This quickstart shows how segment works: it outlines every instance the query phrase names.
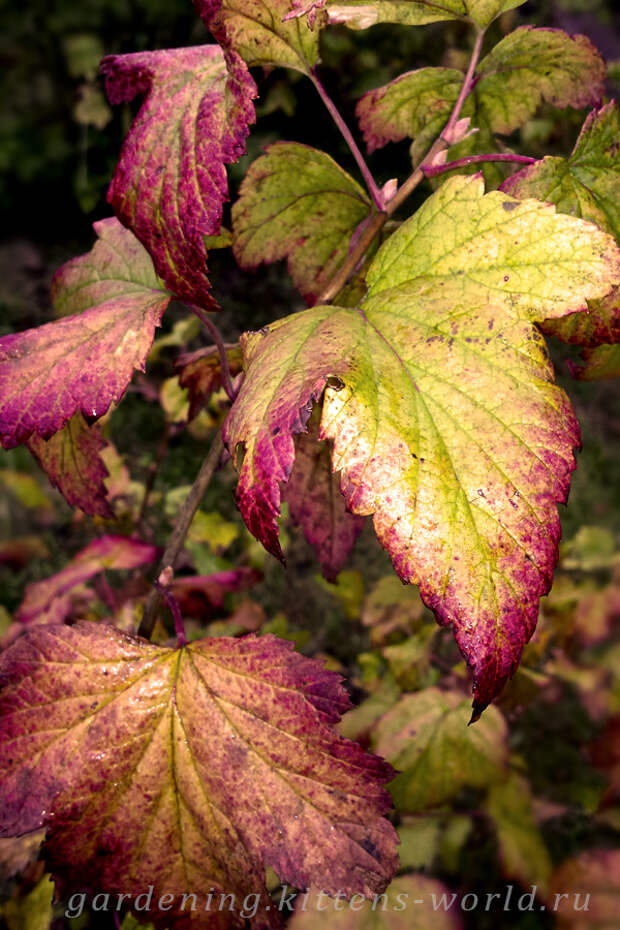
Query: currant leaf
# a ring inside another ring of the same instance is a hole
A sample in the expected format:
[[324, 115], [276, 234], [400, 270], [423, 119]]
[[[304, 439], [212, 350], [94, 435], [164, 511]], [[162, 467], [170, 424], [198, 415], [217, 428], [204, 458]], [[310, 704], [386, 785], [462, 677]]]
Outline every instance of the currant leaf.
[[209, 926], [208, 893], [233, 895], [233, 912], [225, 914], [227, 926], [244, 926], [238, 911], [247, 894], [255, 894], [263, 901], [253, 925], [273, 926], [263, 875], [268, 864], [286, 881], [300, 888], [314, 883], [334, 893], [370, 895], [383, 889], [397, 868], [394, 827], [382, 816], [391, 805], [382, 783], [392, 776], [390, 766], [337, 734], [332, 726], [349, 704], [337, 675], [294, 652], [291, 645], [272, 636], [202, 639], [180, 649], [162, 648], [103, 624], [80, 623], [72, 627], [37, 627], [0, 656], [1, 775], [0, 830], [6, 836], [47, 825], [46, 857], [62, 894], [76, 888], [134, 895], [153, 885], [157, 894], [174, 895], [174, 906], [159, 918], [166, 925], [182, 916], [181, 897], [191, 889]]
[[312, 23], [300, 18], [289, 20], [285, 17], [291, 12], [290, 0], [270, 0], [266, 3], [259, 0], [194, 0], [194, 6], [208, 28], [223, 48], [233, 50], [250, 66], [283, 66], [308, 74], [319, 59], [319, 41], [320, 29], [326, 22], [325, 13], [321, 11], [312, 18]]
[[315, 401], [325, 392], [319, 438], [334, 441], [333, 462], [349, 511], [373, 516], [376, 531], [402, 580], [419, 584], [422, 596], [441, 622], [453, 625], [458, 643], [473, 669], [476, 708], [484, 708], [513, 672], [536, 623], [539, 597], [550, 588], [560, 529], [555, 503], [566, 499], [579, 433], [567, 396], [553, 384], [553, 369], [534, 321], [585, 308], [585, 299], [603, 295], [620, 277], [620, 252], [612, 239], [592, 224], [556, 213], [553, 207], [534, 200], [519, 202], [498, 191], [484, 195], [481, 178], [456, 177], [445, 183], [380, 249], [367, 272], [368, 295], [358, 308], [316, 307], [272, 324], [268, 331], [243, 336], [246, 377], [223, 428], [231, 454], [243, 444], [237, 499], [247, 525], [271, 553], [281, 556], [277, 534], [281, 482], [288, 481], [294, 458], [294, 434], [303, 431]]
[[104, 482], [109, 474], [100, 454], [107, 444], [100, 427], [97, 422], [89, 427], [81, 414], [77, 413], [61, 429], [46, 440], [33, 433], [27, 441], [28, 448], [47, 475], [52, 485], [59, 490], [71, 506], [78, 507], [91, 516], [97, 515], [108, 519], [114, 516]]
[[140, 567], [154, 561], [158, 554], [157, 548], [138, 539], [110, 534], [96, 539], [82, 550], [59, 572], [43, 580], [26, 585], [25, 596], [15, 615], [15, 619], [23, 623], [59, 623], [65, 618], [69, 603], [68, 596], [73, 589], [105, 570], [127, 570]]
[[210, 309], [216, 309], [207, 275], [204, 237], [220, 233], [223, 203], [229, 198], [225, 165], [237, 160], [245, 151], [245, 140], [255, 116], [252, 102], [257, 90], [243, 61], [233, 53], [226, 54], [216, 45], [177, 49], [109, 56], [102, 60], [101, 71], [105, 75], [107, 95], [112, 103], [131, 101], [137, 94], [144, 95], [144, 102], [126, 138], [107, 196], [121, 222], [133, 232], [151, 255], [157, 272], [175, 296]]
[[361, 187], [326, 154], [301, 144], [280, 142], [270, 147], [265, 154], [253, 162], [242, 184], [239, 198], [233, 207], [234, 253], [241, 267], [254, 268], [262, 262], [271, 262], [286, 257], [293, 281], [308, 302], [312, 303], [346, 259], [350, 241], [355, 232], [371, 215], [371, 204]]
[[6, 449], [30, 439], [32, 433], [47, 439], [58, 431], [79, 412], [89, 420], [98, 418], [121, 399], [136, 368], [142, 369], [157, 327], [171, 297], [156, 277], [149, 256], [132, 234], [113, 218], [93, 224], [99, 240], [90, 252], [68, 262], [56, 273], [52, 285], [52, 299], [63, 318], [54, 322], [0, 339], [0, 440]]
[[[211, 346], [188, 353], [184, 353], [177, 358], [175, 365], [178, 371], [179, 383], [182, 388], [187, 390], [190, 402], [189, 413], [189, 420], [193, 419], [208, 402], [213, 394], [222, 388], [223, 380], [221, 363], [217, 347]], [[231, 376], [234, 377], [242, 371], [242, 359], [240, 347], [236, 344], [226, 346], [226, 352]]]
[[[482, 149], [487, 153], [496, 147], [488, 141], [496, 134], [509, 134], [526, 124], [544, 101], [559, 108], [580, 108], [598, 104], [604, 92], [606, 69], [601, 55], [585, 36], [570, 36], [561, 30], [525, 26], [516, 29], [499, 42], [477, 67], [475, 86], [465, 102], [461, 115], [471, 118], [472, 126], [479, 128], [479, 136], [471, 138], [466, 152], [458, 145], [450, 150], [451, 159]], [[421, 148], [417, 137], [422, 134], [424, 142], [432, 140], [441, 131], [460, 91], [464, 75], [454, 69], [440, 68], [425, 68], [403, 74], [390, 83], [363, 95], [357, 106], [357, 115], [370, 152], [386, 143], [409, 137], [416, 140], [416, 148]]]
[[[620, 117], [617, 107], [611, 102], [598, 111], [593, 111], [587, 118], [571, 155], [568, 159], [549, 156], [507, 179], [502, 186], [503, 190], [520, 199], [533, 197], [554, 203], [559, 211], [593, 221], [620, 241], [620, 147], [618, 140], [620, 133]], [[614, 289], [604, 299], [589, 303], [587, 314], [575, 314], [559, 320], [548, 321], [542, 324], [544, 331], [567, 342], [591, 347], [620, 341], [620, 289]]]
[[288, 502], [290, 515], [293, 521], [300, 525], [308, 542], [313, 546], [325, 578], [333, 582], [343, 567], [364, 525], [364, 518], [347, 512], [337, 477], [332, 472], [329, 444], [319, 441], [318, 429], [319, 421], [318, 408], [314, 409], [308, 424], [308, 431], [297, 434], [295, 442], [295, 459], [285, 491], [285, 497]]
[[439, 3], [432, 0], [343, 0], [321, 0], [308, 4], [306, 0], [294, 1], [294, 6], [301, 14], [325, 7], [329, 23], [342, 24], [354, 29], [365, 29], [377, 23], [399, 23], [403, 25], [416, 26], [442, 21], [457, 20], [468, 20], [481, 28], [485, 28], [501, 13], [519, 6], [526, 0], [443, 0]]

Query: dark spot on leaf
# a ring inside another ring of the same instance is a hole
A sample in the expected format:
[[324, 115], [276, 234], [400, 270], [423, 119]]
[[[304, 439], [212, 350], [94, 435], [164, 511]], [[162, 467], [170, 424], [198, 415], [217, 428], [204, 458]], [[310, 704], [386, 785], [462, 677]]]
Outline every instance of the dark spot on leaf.
[[329, 376], [326, 383], [328, 387], [332, 388], [334, 390], [338, 391], [342, 390], [345, 386], [344, 382], [339, 377], [335, 376]]
[[503, 280], [505, 281], [503, 282], [508, 282], [509, 280], [509, 275], [505, 275]]
[[517, 208], [518, 204], [519, 205], [517, 201], [502, 201], [502, 207], [506, 212], [510, 212]]
[[281, 427], [277, 426], [273, 428], [272, 432], [272, 436], [276, 436], [280, 432], [280, 428]]

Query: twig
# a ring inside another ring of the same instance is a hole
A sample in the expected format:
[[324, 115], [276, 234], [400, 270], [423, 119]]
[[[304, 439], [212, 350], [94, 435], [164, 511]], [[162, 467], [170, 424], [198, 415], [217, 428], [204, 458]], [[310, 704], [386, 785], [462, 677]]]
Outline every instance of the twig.
[[453, 134], [463, 106], [467, 97], [473, 88], [475, 83], [475, 70], [478, 64], [480, 57], [485, 34], [485, 30], [479, 30], [477, 34], [469, 65], [466, 73], [456, 102], [446, 125], [442, 131], [441, 137], [452, 145], [451, 137]]
[[[165, 571], [164, 582], [169, 584], [171, 579], [170, 570], [174, 570], [175, 563], [184, 543], [189, 527], [217, 467], [219, 463], [224, 446], [219, 430], [185, 501], [177, 516], [173, 530], [157, 571], [158, 582]], [[151, 592], [147, 601], [138, 634], [149, 639], [154, 628], [156, 612], [160, 594], [155, 586]]]
[[352, 134], [334, 103], [331, 99], [319, 78], [315, 66], [311, 70], [310, 77], [322, 100], [344, 138], [362, 174], [374, 204], [379, 212], [383, 211], [385, 206], [383, 194], [376, 183], [372, 174]]
[[206, 312], [196, 305], [188, 304], [189, 309], [198, 317], [208, 331], [218, 350], [222, 372], [222, 386], [231, 403], [235, 401], [237, 394], [233, 386], [229, 363], [224, 342], [218, 328], [208, 316]]
[[474, 164], [492, 162], [512, 162], [527, 165], [534, 164], [537, 160], [531, 157], [507, 153], [503, 154], [499, 153], [493, 154], [484, 154], [468, 156], [440, 165], [422, 165], [422, 170], [426, 178], [434, 177], [445, 172], [468, 166]]

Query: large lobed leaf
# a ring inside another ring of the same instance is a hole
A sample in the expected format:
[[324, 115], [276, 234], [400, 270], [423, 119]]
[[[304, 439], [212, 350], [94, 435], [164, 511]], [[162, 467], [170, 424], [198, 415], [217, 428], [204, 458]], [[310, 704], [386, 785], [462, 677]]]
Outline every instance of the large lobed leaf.
[[[592, 221], [620, 241], [620, 119], [617, 107], [612, 102], [597, 111], [593, 111], [587, 118], [572, 153], [568, 159], [549, 156], [507, 179], [502, 186], [503, 190], [518, 198], [534, 197], [554, 203], [560, 211]], [[544, 331], [571, 343], [587, 346], [591, 349], [620, 341], [620, 289], [615, 288], [604, 299], [590, 303], [587, 314], [574, 314], [563, 319], [546, 321], [543, 325]], [[614, 352], [609, 348], [599, 352], [589, 352], [589, 370], [596, 371], [596, 358], [601, 358], [601, 372], [606, 367], [602, 360]]]
[[[471, 118], [473, 126], [479, 129], [484, 141], [474, 137], [470, 144], [481, 146], [486, 151], [493, 150], [492, 138], [494, 133], [509, 134], [527, 123], [543, 101], [560, 108], [572, 107], [579, 108], [599, 103], [604, 91], [606, 68], [600, 54], [584, 35], [571, 36], [560, 30], [525, 26], [515, 30], [499, 42], [477, 67], [474, 88], [465, 102], [462, 114]], [[452, 68], [425, 68], [403, 74], [390, 83], [365, 94], [357, 104], [358, 118], [370, 151], [394, 141], [409, 137], [416, 140], [415, 151], [420, 154], [441, 131], [458, 96], [464, 76]]]
[[531, 200], [519, 202], [498, 191], [483, 195], [482, 179], [457, 177], [444, 184], [379, 250], [367, 274], [369, 294], [357, 308], [317, 307], [277, 322], [265, 331], [245, 335], [246, 378], [223, 429], [232, 454], [241, 443], [245, 451], [239, 474], [238, 503], [249, 528], [273, 554], [280, 555], [277, 533], [281, 483], [289, 478], [294, 458], [294, 434], [304, 430], [315, 400], [325, 391], [320, 437], [334, 441], [333, 461], [349, 511], [373, 516], [376, 531], [402, 580], [419, 584], [422, 595], [442, 623], [452, 624], [460, 647], [474, 671], [476, 708], [485, 707], [513, 672], [536, 623], [539, 597], [550, 587], [560, 531], [556, 502], [566, 500], [579, 430], [566, 395], [553, 384], [553, 369], [534, 321], [585, 308], [585, 299], [603, 295], [620, 277], [620, 252], [611, 238], [591, 224], [555, 213], [554, 207]]
[[332, 893], [370, 895], [383, 889], [396, 869], [395, 830], [382, 816], [389, 807], [389, 796], [381, 784], [391, 776], [390, 766], [337, 734], [332, 727], [349, 703], [338, 676], [292, 651], [292, 645], [272, 636], [204, 639], [180, 649], [162, 648], [102, 624], [80, 623], [73, 627], [42, 627], [25, 635], [0, 657], [1, 834], [10, 835], [48, 826], [46, 856], [63, 893], [74, 888], [135, 894], [154, 885], [156, 895], [174, 895], [174, 906], [158, 918], [166, 926], [178, 916], [182, 894], [195, 893], [205, 926], [217, 926], [223, 915], [207, 912], [210, 890], [216, 910], [221, 893], [235, 896], [235, 913], [226, 913], [226, 926], [244, 926], [238, 912], [247, 893], [263, 899], [254, 924], [262, 927], [276, 922], [264, 884], [264, 866], [271, 865], [285, 881], [302, 888], [312, 883]]
[[0, 339], [0, 440], [6, 449], [29, 439], [32, 435], [47, 438], [58, 431], [77, 413], [91, 419], [100, 417], [122, 397], [136, 368], [142, 368], [157, 326], [171, 297], [155, 276], [148, 254], [131, 234], [112, 218], [93, 224], [99, 240], [90, 252], [66, 263], [56, 274], [52, 287], [53, 303], [65, 314], [73, 314], [54, 322]]
[[124, 143], [107, 198], [123, 224], [130, 228], [150, 253], [157, 272], [177, 297], [214, 310], [215, 306], [206, 272], [206, 250], [203, 238], [220, 232], [223, 203], [229, 198], [225, 165], [238, 159], [245, 152], [245, 140], [254, 117], [253, 99], [257, 89], [243, 61], [233, 52], [224, 53], [217, 45], [108, 56], [102, 60], [101, 71], [105, 75], [108, 97], [113, 104], [129, 101], [139, 94], [144, 96], [143, 104]]
[[521, 5], [525, 0], [442, 0], [438, 3], [433, 0], [319, 0], [309, 4], [304, 0], [294, 0], [293, 5], [302, 13], [325, 7], [329, 23], [340, 23], [354, 29], [365, 29], [377, 23], [389, 22], [412, 26], [417, 26], [441, 21], [460, 20], [467, 20], [480, 28], [485, 28], [501, 13]]
[[233, 207], [234, 253], [243, 268], [252, 268], [263, 262], [271, 262], [286, 256], [293, 281], [307, 300], [313, 302], [346, 259], [350, 240], [360, 225], [371, 216], [371, 204], [360, 186], [326, 154], [307, 146], [294, 143], [281, 142], [271, 146], [266, 153], [253, 162], [242, 184], [239, 198]]

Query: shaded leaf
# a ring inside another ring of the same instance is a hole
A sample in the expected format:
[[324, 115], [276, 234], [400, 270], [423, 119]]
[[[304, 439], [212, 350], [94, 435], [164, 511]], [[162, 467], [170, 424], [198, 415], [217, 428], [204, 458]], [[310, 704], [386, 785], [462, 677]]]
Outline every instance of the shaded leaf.
[[373, 749], [393, 764], [400, 773], [390, 785], [395, 804], [400, 811], [417, 812], [440, 805], [454, 797], [465, 787], [483, 788], [503, 778], [508, 757], [507, 740], [508, 731], [503, 715], [492, 706], [475, 726], [467, 726], [470, 715], [469, 700], [459, 693], [442, 691], [433, 687], [411, 694], [403, 695], [395, 706], [378, 721], [372, 736]]
[[0, 913], [3, 917], [9, 930], [49, 930], [53, 916], [53, 910], [52, 901], [54, 893], [54, 886], [49, 876], [45, 875], [32, 890], [22, 897], [8, 900], [5, 904], [0, 906]]
[[491, 786], [485, 804], [487, 812], [495, 827], [499, 848], [499, 856], [503, 873], [507, 877], [516, 879], [525, 887], [536, 886], [544, 895], [547, 891], [551, 873], [551, 862], [549, 854], [533, 815], [531, 791], [527, 780], [515, 773], [511, 773], [507, 780]]
[[[3, 790], [0, 819], [3, 836], [48, 824], [46, 854], [62, 894], [74, 887], [136, 894], [153, 885], [158, 896], [163, 892], [175, 895], [175, 907], [158, 919], [166, 926], [179, 912], [180, 896], [191, 889], [204, 913], [208, 890], [234, 895], [237, 909], [249, 892], [263, 898], [254, 925], [267, 926], [272, 915], [265, 913], [264, 867], [269, 864], [284, 880], [300, 887], [313, 883], [333, 892], [370, 894], [383, 889], [396, 868], [395, 831], [383, 816], [390, 804], [381, 783], [391, 776], [388, 765], [335, 733], [332, 726], [349, 704], [337, 676], [273, 637], [203, 639], [179, 650], [159, 647], [105, 625], [81, 623], [73, 627], [38, 627], [0, 656]], [[226, 926], [243, 926], [238, 913], [226, 913]]]
[[[181, 387], [187, 389], [190, 401], [189, 418], [193, 419], [208, 402], [213, 393], [221, 389], [223, 384], [221, 364], [217, 347], [209, 346], [190, 353], [185, 353], [178, 357], [175, 364], [178, 374]], [[242, 371], [242, 356], [240, 347], [236, 345], [227, 345], [226, 350], [231, 376], [234, 377]]]
[[346, 259], [350, 241], [360, 224], [371, 215], [371, 204], [360, 186], [327, 154], [298, 143], [279, 142], [269, 147], [266, 152], [252, 163], [241, 186], [239, 198], [233, 207], [234, 254], [242, 268], [254, 268], [261, 263], [286, 258], [293, 281], [309, 303], [313, 302]]
[[589, 381], [594, 381], [620, 377], [620, 344], [616, 343], [612, 345], [603, 345], [589, 349], [584, 349], [582, 354], [583, 365], [570, 365], [571, 372], [578, 380]]
[[28, 509], [40, 509], [49, 511], [52, 507], [50, 499], [43, 491], [38, 481], [33, 475], [11, 469], [5, 468], [0, 470], [0, 485], [11, 491], [22, 506]]
[[215, 610], [223, 606], [225, 595], [229, 593], [244, 590], [251, 587], [260, 581], [262, 576], [256, 569], [241, 567], [236, 569], [226, 570], [202, 576], [183, 576], [174, 578], [171, 585], [171, 589], [183, 613], [194, 616], [211, 615]]
[[99, 240], [90, 252], [66, 263], [55, 275], [52, 287], [53, 304], [63, 315], [62, 319], [27, 331], [2, 337], [0, 346], [0, 437], [5, 448], [10, 448], [30, 438], [32, 434], [47, 438], [58, 432], [78, 412], [90, 420], [101, 416], [122, 397], [136, 368], [142, 368], [157, 326], [171, 298], [156, 277], [149, 256], [132, 234], [123, 228], [113, 217], [93, 224]]
[[59, 490], [71, 506], [78, 507], [91, 516], [95, 515], [111, 519], [114, 515], [108, 498], [104, 480], [110, 475], [99, 453], [107, 446], [100, 427], [96, 422], [89, 427], [80, 413], [76, 413], [63, 428], [46, 440], [33, 433], [27, 442], [28, 448], [45, 472], [53, 486]]
[[132, 230], [148, 251], [161, 278], [177, 297], [214, 310], [215, 306], [206, 272], [206, 251], [203, 237], [220, 232], [223, 203], [229, 198], [225, 165], [238, 159], [245, 152], [245, 140], [255, 113], [251, 100], [256, 96], [256, 87], [243, 62], [234, 54], [225, 55], [217, 45], [108, 56], [102, 60], [101, 71], [105, 75], [107, 95], [112, 103], [128, 102], [139, 94], [144, 96], [143, 104], [125, 140], [107, 196], [121, 222]]
[[[468, 141], [466, 152], [461, 145], [450, 149], [449, 159], [478, 151], [494, 151], [493, 135], [497, 133], [507, 135], [528, 122], [543, 101], [560, 108], [580, 108], [599, 103], [604, 91], [606, 73], [604, 61], [596, 49], [584, 35], [571, 36], [560, 30], [524, 26], [513, 31], [496, 45], [476, 68], [474, 88], [465, 102], [461, 115], [469, 117], [479, 133]], [[364, 94], [357, 105], [357, 115], [370, 151], [394, 141], [409, 137], [416, 140], [416, 150], [421, 155], [443, 128], [460, 91], [464, 76], [459, 70], [444, 68], [425, 68], [403, 74], [388, 84]], [[533, 189], [523, 196], [540, 196]]]
[[92, 542], [82, 550], [59, 572], [44, 580], [30, 583], [26, 588], [24, 599], [16, 612], [15, 619], [23, 623], [59, 622], [64, 618], [55, 612], [50, 617], [50, 611], [54, 611], [54, 605], [58, 602], [66, 603], [66, 595], [77, 586], [107, 569], [126, 570], [136, 568], [154, 561], [158, 553], [157, 548], [134, 538], [114, 535], [105, 535]]
[[424, 614], [424, 606], [417, 587], [405, 585], [393, 573], [379, 579], [372, 588], [365, 600], [361, 618], [364, 625], [371, 628], [371, 635], [374, 643], [381, 644], [394, 632], [410, 633], [417, 628]]
[[291, 12], [290, 0], [270, 0], [266, 3], [259, 0], [194, 0], [194, 6], [208, 28], [223, 48], [235, 50], [250, 66], [285, 66], [308, 74], [319, 58], [319, 39], [320, 27], [325, 23], [325, 14], [320, 12], [314, 30], [305, 19], [284, 20], [285, 15]]
[[620, 849], [593, 849], [566, 861], [554, 872], [551, 882], [551, 897], [554, 902], [558, 925], [561, 930], [610, 930], [618, 926], [618, 912], [620, 888], [617, 877], [620, 873]]
[[[534, 197], [554, 203], [560, 211], [592, 221], [620, 241], [620, 118], [617, 106], [612, 102], [599, 110], [589, 113], [572, 153], [568, 159], [549, 156], [507, 179], [501, 189], [520, 199]], [[588, 314], [575, 314], [560, 320], [545, 321], [542, 326], [544, 331], [567, 342], [591, 347], [620, 341], [620, 289], [614, 288], [607, 297], [589, 304]], [[590, 371], [604, 370], [607, 353], [596, 353]]]
[[393, 880], [384, 895], [366, 903], [358, 896], [347, 904], [341, 897], [332, 900], [313, 891], [298, 897], [293, 915], [287, 926], [292, 930], [315, 930], [319, 922], [323, 930], [432, 930], [460, 930], [462, 925], [456, 908], [444, 911], [440, 903], [444, 896], [449, 902], [452, 896], [447, 886], [435, 879], [419, 874], [401, 875]]
[[292, 520], [301, 526], [306, 538], [315, 550], [324, 578], [334, 582], [346, 561], [364, 524], [364, 518], [352, 515], [346, 509], [337, 478], [332, 472], [330, 450], [327, 443], [319, 441], [318, 432], [319, 416], [313, 414], [308, 424], [308, 432], [299, 434], [296, 438], [294, 463], [285, 492]]
[[560, 529], [555, 503], [566, 499], [579, 432], [566, 395], [556, 387], [543, 340], [532, 321], [582, 308], [586, 298], [602, 295], [620, 276], [620, 254], [612, 239], [592, 225], [555, 213], [554, 208], [531, 200], [523, 204], [495, 191], [484, 196], [481, 178], [452, 178], [380, 248], [367, 274], [369, 293], [359, 308], [317, 307], [276, 322], [266, 330], [242, 337], [247, 375], [223, 429], [231, 453], [244, 444], [236, 499], [248, 527], [274, 555], [281, 556], [277, 534], [281, 482], [288, 480], [294, 459], [294, 434], [303, 432], [315, 401], [325, 392], [319, 437], [334, 441], [333, 461], [349, 511], [374, 516], [375, 529], [402, 580], [419, 584], [423, 598], [442, 622], [453, 624], [459, 645], [475, 673], [475, 701], [481, 708], [501, 689], [535, 627], [539, 597], [550, 588]]

